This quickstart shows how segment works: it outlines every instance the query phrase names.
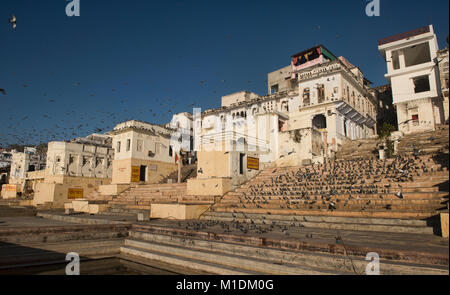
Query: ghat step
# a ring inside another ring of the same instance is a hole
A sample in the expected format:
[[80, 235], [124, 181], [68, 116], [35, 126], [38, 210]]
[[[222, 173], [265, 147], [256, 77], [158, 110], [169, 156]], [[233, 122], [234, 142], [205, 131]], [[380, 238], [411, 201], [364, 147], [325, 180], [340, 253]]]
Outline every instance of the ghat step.
[[[204, 261], [211, 261], [229, 267], [266, 274], [356, 274], [364, 274], [367, 263], [362, 257], [329, 254], [304, 251], [293, 251], [246, 245], [199, 239], [188, 237], [180, 237], [133, 230], [130, 234], [130, 238], [125, 241], [125, 247], [129, 246], [154, 252], [169, 252], [179, 257], [195, 257]], [[400, 274], [448, 274], [448, 268], [436, 266], [428, 266], [395, 261], [382, 260], [381, 274], [387, 275]]]
[[285, 275], [298, 275], [302, 274], [306, 275], [339, 274], [331, 271], [317, 269], [306, 266], [294, 265], [289, 263], [277, 264], [263, 259], [239, 255], [235, 253], [234, 254], [219, 252], [198, 248], [194, 249], [178, 245], [157, 243], [134, 239], [125, 239], [125, 246], [120, 250], [130, 255], [133, 250], [135, 255], [139, 255], [156, 260], [165, 259], [170, 256], [178, 263], [183, 263], [187, 268], [193, 265], [188, 261], [195, 257], [193, 263], [205, 263], [215, 265], [214, 273], [219, 274], [236, 274], [235, 271], [239, 274], [262, 274]]
[[380, 219], [374, 218], [363, 218], [315, 216], [295, 216], [271, 215], [267, 216], [255, 214], [240, 214], [217, 212], [208, 212], [201, 217], [205, 220], [211, 220], [225, 222], [237, 221], [249, 224], [252, 222], [259, 225], [265, 224], [269, 225], [273, 222], [280, 225], [310, 228], [316, 228], [342, 230], [360, 231], [389, 232], [423, 234], [433, 234], [433, 228], [427, 226], [427, 222], [423, 220]]

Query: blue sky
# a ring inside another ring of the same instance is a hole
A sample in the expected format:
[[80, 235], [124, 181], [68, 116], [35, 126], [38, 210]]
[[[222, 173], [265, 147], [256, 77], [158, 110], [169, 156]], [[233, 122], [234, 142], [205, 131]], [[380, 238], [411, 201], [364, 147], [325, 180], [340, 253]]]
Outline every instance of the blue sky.
[[[291, 55], [318, 44], [323, 44], [336, 55], [343, 55], [362, 70], [368, 79], [378, 86], [387, 83], [384, 77], [386, 66], [377, 49], [377, 39], [433, 24], [437, 35], [440, 49], [445, 47], [449, 24], [449, 0], [416, 1], [396, 0], [381, 0], [381, 16], [369, 18], [365, 14], [366, 0], [324, 1], [214, 1], [192, 0], [188, 1], [100, 0], [81, 0], [81, 16], [68, 18], [65, 13], [66, 0], [1, 0], [0, 7], [0, 87], [7, 91], [7, 95], [0, 94], [0, 146], [18, 142], [33, 144], [55, 140], [65, 140], [90, 134], [98, 128], [106, 131], [118, 123], [131, 118], [161, 124], [169, 121], [173, 113], [192, 110], [192, 104], [203, 109], [219, 107], [221, 96], [242, 90], [250, 90], [262, 95], [267, 93], [266, 79], [268, 73], [289, 64]], [[14, 32], [7, 20], [13, 12], [17, 18], [17, 28]]]

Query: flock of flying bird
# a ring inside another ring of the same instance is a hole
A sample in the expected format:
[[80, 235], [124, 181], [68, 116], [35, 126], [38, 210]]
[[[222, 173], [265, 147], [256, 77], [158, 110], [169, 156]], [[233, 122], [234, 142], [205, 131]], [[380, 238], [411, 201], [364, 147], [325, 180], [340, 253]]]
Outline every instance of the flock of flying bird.
[[[91, 132], [97, 133], [110, 130], [112, 124], [116, 124], [126, 120], [132, 119], [132, 113], [136, 115], [136, 111], [131, 111], [125, 108], [120, 111], [120, 115], [116, 112], [108, 112], [104, 110], [100, 110], [95, 114], [71, 110], [68, 110], [57, 115], [43, 114], [41, 119], [57, 121], [55, 117], [65, 117], [50, 127], [38, 130], [36, 123], [29, 131], [24, 131], [25, 128], [19, 128], [24, 121], [33, 119], [35, 117], [30, 115], [19, 118], [15, 115], [11, 115], [8, 119], [10, 123], [15, 122], [7, 127], [9, 132], [5, 134], [0, 133], [0, 142], [4, 143], [9, 141], [11, 143], [25, 145], [29, 144], [44, 143], [55, 140], [66, 140], [80, 136], [84, 136]], [[138, 112], [142, 117], [154, 120], [160, 120], [167, 119], [163, 112], [157, 111], [151, 109], [145, 110], [140, 107]], [[172, 113], [177, 103], [169, 98], [156, 101], [160, 104], [155, 106], [161, 108], [166, 103], [170, 104], [166, 113]], [[11, 25], [12, 30], [16, 30], [17, 26], [17, 18], [13, 13], [7, 22]], [[48, 103], [56, 103], [57, 99], [53, 96], [48, 98]], [[0, 87], [0, 93], [5, 96], [7, 95], [7, 90]], [[207, 82], [206, 80], [200, 80], [200, 86], [205, 86]], [[200, 104], [194, 103], [187, 106], [189, 109]], [[79, 87], [81, 82], [74, 82], [73, 87]], [[127, 99], [120, 99], [120, 104], [124, 105]], [[14, 109], [8, 107], [7, 111], [12, 114]], [[229, 33], [225, 38], [229, 40], [233, 37]], [[31, 86], [28, 84], [22, 84], [25, 89]], [[90, 93], [89, 97], [95, 97], [95, 93]], [[219, 80], [223, 84], [227, 81], [224, 79]], [[73, 122], [86, 122], [81, 125]], [[111, 92], [115, 93], [117, 89], [113, 88]], [[43, 93], [43, 97], [48, 97], [47, 93]], [[17, 118], [22, 120], [14, 122]], [[182, 60], [182, 55], [177, 57]], [[216, 94], [216, 89], [211, 93]], [[57, 96], [62, 98], [62, 93]], [[317, 30], [321, 30], [320, 26], [318, 26]], [[252, 84], [251, 79], [247, 83]], [[129, 85], [126, 81], [123, 85]], [[336, 38], [340, 37], [336, 34]], [[198, 69], [198, 66], [193, 67]]]
[[[98, 133], [108, 131], [112, 129], [114, 125], [127, 120], [136, 119], [136, 114], [145, 121], [169, 121], [178, 108], [179, 104], [176, 100], [169, 97], [160, 99], [153, 100], [152, 108], [145, 109], [140, 106], [133, 110], [126, 108], [126, 105], [130, 105], [128, 100], [124, 98], [112, 101], [120, 106], [120, 111], [116, 112], [104, 109], [95, 111], [96, 113], [71, 110], [61, 111], [57, 114], [42, 114], [40, 118], [36, 118], [35, 114], [22, 116], [18, 117], [14, 112], [13, 108], [5, 108], [10, 115], [7, 119], [10, 124], [7, 127], [8, 132], [5, 134], [0, 133], [0, 141], [3, 145], [7, 142], [23, 145], [39, 143], [44, 143], [55, 140], [66, 140], [80, 136], [84, 136], [92, 132]], [[53, 95], [44, 92], [41, 97], [49, 99], [42, 104], [54, 104], [59, 102], [63, 103], [63, 94]], [[42, 120], [51, 120], [55, 122], [50, 127], [38, 129], [38, 125], [31, 122], [34, 119], [39, 122]], [[17, 19], [15, 15], [11, 15], [9, 22], [14, 30], [17, 28]], [[28, 129], [20, 128], [28, 120], [34, 126]], [[0, 87], [0, 92], [4, 97], [8, 94], [6, 89]], [[190, 109], [200, 105], [196, 102], [186, 105]], [[117, 88], [112, 88], [110, 93], [119, 95]], [[80, 87], [81, 83], [75, 80], [72, 87]], [[31, 90], [33, 88], [27, 83], [23, 83], [22, 86]], [[206, 80], [200, 80], [200, 86], [206, 86]], [[97, 95], [91, 92], [88, 97], [94, 97]], [[128, 86], [128, 82], [123, 82], [122, 86]], [[220, 83], [224, 84], [226, 80], [222, 79]], [[165, 107], [168, 112], [161, 112]], [[150, 86], [153, 81], [149, 81]], [[214, 89], [213, 93], [217, 93]]]
[[[0, 142], [4, 145], [9, 142], [10, 144], [31, 145], [57, 140], [68, 140], [75, 137], [84, 136], [92, 132], [97, 133], [109, 131], [115, 126], [113, 125], [128, 120], [142, 118], [143, 121], [161, 121], [165, 122], [170, 121], [172, 114], [175, 114], [180, 105], [178, 101], [169, 97], [153, 100], [152, 107], [147, 109], [140, 106], [133, 110], [125, 107], [131, 104], [126, 98], [110, 99], [120, 106], [120, 111], [107, 111], [106, 108], [92, 112], [75, 110], [61, 110], [56, 114], [41, 114], [41, 118], [36, 118], [36, 114], [17, 117], [12, 107], [8, 108], [4, 108], [10, 115], [7, 119], [10, 124], [6, 126], [8, 131], [4, 134], [0, 133]], [[63, 103], [63, 94], [51, 95], [43, 92], [42, 97], [45, 99], [43, 105]], [[17, 26], [17, 19], [15, 15], [11, 15], [9, 21], [14, 31]], [[40, 120], [48, 120], [47, 124], [48, 128], [38, 128]], [[117, 88], [111, 88], [111, 94], [116, 96], [120, 95]], [[196, 106], [201, 106], [196, 102], [187, 105], [189, 111]], [[22, 83], [23, 88], [29, 89], [33, 92], [32, 86], [28, 83]], [[8, 94], [6, 89], [0, 87], [0, 92], [4, 97]], [[74, 81], [72, 87], [80, 87], [83, 85], [78, 81]], [[200, 86], [206, 86], [207, 80], [200, 80]], [[33, 126], [30, 128], [20, 128], [26, 123]], [[90, 98], [96, 97], [96, 93], [88, 92]], [[226, 84], [226, 79], [220, 79], [220, 84]], [[124, 82], [121, 86], [128, 86], [128, 82]], [[50, 127], [51, 121], [55, 122]], [[216, 90], [211, 93], [217, 94]], [[165, 108], [166, 112], [160, 111]], [[108, 104], [109, 107], [115, 104]], [[221, 74], [217, 72], [217, 77]], [[151, 86], [152, 81], [148, 81]], [[177, 58], [181, 59], [182, 55]], [[52, 71], [51, 75], [55, 75]]]

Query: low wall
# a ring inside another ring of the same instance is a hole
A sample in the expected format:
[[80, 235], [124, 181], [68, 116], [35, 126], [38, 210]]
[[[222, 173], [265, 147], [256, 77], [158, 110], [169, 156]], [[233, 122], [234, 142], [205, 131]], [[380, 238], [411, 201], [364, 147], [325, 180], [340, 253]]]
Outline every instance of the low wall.
[[64, 208], [64, 203], [75, 199], [84, 198], [101, 185], [105, 185], [110, 183], [110, 179], [89, 178], [81, 177], [54, 176], [45, 180], [43, 183], [36, 183], [33, 204], [35, 206], [49, 202], [53, 203], [53, 207], [58, 208]]
[[232, 184], [230, 178], [211, 178], [207, 179], [189, 179], [187, 183], [187, 195], [198, 196], [222, 196], [228, 192], [232, 189]]
[[1, 197], [4, 199], [13, 199], [17, 197], [17, 185], [13, 184], [4, 184], [3, 186], [2, 184]]
[[181, 220], [198, 219], [202, 213], [204, 213], [211, 206], [207, 205], [195, 205], [173, 204], [152, 204], [151, 207], [150, 218], [163, 218]]
[[131, 186], [127, 184], [110, 184], [108, 185], [101, 185], [98, 190], [101, 195], [106, 196], [116, 196], [118, 195], [129, 188]]

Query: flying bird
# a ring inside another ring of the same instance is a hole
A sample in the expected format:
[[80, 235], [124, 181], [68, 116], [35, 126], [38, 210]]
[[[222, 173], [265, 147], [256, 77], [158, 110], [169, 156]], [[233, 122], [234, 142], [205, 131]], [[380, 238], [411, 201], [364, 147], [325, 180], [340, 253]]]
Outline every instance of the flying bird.
[[0, 92], [4, 95], [6, 95], [6, 90], [2, 88], [0, 88]]
[[15, 29], [17, 25], [16, 24], [16, 18], [14, 14], [12, 14], [10, 19], [7, 21], [12, 24], [12, 28]]

